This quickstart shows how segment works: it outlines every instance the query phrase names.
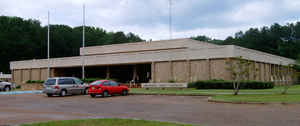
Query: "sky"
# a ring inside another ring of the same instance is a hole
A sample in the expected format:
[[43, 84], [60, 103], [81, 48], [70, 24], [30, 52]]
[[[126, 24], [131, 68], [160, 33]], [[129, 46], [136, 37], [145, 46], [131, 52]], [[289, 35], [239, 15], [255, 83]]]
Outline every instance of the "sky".
[[[27, 19], [35, 19], [40, 20], [43, 26], [47, 25], [47, 13], [50, 12], [50, 24], [65, 24], [73, 27], [82, 25], [82, 6], [85, 2], [86, 10], [86, 25], [102, 28], [109, 32], [124, 31], [125, 33], [132, 32], [138, 35], [143, 39], [148, 40], [161, 40], [170, 39], [169, 24], [169, 0], [0, 0], [0, 15], [21, 17]], [[233, 36], [237, 31], [244, 31], [252, 27], [258, 27], [269, 26], [275, 23], [283, 24], [292, 23], [300, 20], [300, 0], [172, 0], [172, 39], [179, 38], [186, 38], [199, 35], [205, 35], [215, 39], [225, 39], [229, 36]]]

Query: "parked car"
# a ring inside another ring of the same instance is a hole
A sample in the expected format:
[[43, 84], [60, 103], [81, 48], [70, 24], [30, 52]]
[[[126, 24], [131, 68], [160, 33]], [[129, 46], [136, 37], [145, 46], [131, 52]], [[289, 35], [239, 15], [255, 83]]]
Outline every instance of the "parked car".
[[84, 83], [79, 79], [74, 77], [58, 77], [54, 78], [50, 78], [44, 82], [43, 88], [44, 86], [43, 93], [47, 94], [48, 97], [50, 97], [54, 95], [64, 96], [68, 95], [79, 94], [88, 94], [88, 84]]
[[110, 80], [97, 80], [99, 81], [95, 81], [89, 85], [89, 89], [88, 92], [92, 98], [96, 97], [96, 95], [102, 95], [102, 97], [107, 97], [109, 95], [120, 94], [124, 96], [128, 95], [129, 91], [129, 88], [126, 86], [122, 86], [118, 83], [114, 81]]
[[14, 83], [4, 81], [0, 80], [0, 91], [4, 90], [5, 91], [10, 91], [16, 87], [16, 84]]

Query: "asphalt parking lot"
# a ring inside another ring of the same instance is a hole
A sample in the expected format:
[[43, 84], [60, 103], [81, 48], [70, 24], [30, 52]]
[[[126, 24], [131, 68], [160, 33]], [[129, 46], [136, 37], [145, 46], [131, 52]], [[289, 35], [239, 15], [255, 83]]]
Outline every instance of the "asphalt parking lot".
[[195, 96], [117, 96], [105, 98], [91, 98], [87, 95], [83, 96], [53, 97], [49, 98], [41, 94], [24, 94], [22, 95], [0, 95], [0, 125], [8, 124], [13, 125], [24, 123], [28, 123], [53, 120], [63, 120], [89, 118], [130, 118], [150, 120], [168, 121], [173, 122], [199, 124], [203, 126], [300, 126], [300, 104], [288, 105], [275, 104], [267, 105], [251, 105], [211, 103], [207, 101], [207, 97]]

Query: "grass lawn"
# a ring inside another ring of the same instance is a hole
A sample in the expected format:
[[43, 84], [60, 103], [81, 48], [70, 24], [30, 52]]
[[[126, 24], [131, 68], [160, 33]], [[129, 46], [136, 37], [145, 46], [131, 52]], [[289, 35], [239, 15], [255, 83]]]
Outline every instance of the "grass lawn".
[[288, 90], [288, 94], [284, 95], [281, 95], [281, 89], [284, 87], [276, 87], [272, 89], [246, 89], [240, 90], [239, 95], [235, 96], [231, 94], [233, 94], [233, 90], [231, 89], [205, 89], [199, 90], [191, 88], [183, 89], [164, 89], [166, 90], [158, 89], [148, 89], [150, 90], [142, 89], [130, 89], [131, 93], [136, 94], [164, 94], [169, 95], [167, 94], [178, 95], [212, 95], [212, 100], [226, 101], [229, 102], [259, 102], [272, 103], [270, 102], [280, 103], [284, 102], [285, 103], [300, 103], [300, 85], [292, 85]]
[[[208, 95], [229, 94], [233, 94], [233, 90], [231, 89], [204, 89], [198, 90], [193, 88], [177, 89], [164, 89], [166, 90], [158, 89], [151, 89], [147, 90], [142, 88], [132, 88], [131, 90], [130, 88], [130, 93], [137, 94], [166, 94], [185, 95]], [[240, 90], [240, 94], [280, 94], [282, 87], [276, 87], [272, 89], [246, 89]], [[291, 86], [288, 90], [288, 93], [295, 94], [300, 94], [300, 85], [293, 85], [295, 86]]]
[[272, 103], [300, 103], [300, 93], [298, 94], [288, 94], [284, 95], [278, 94], [265, 94], [261, 95], [253, 94], [243, 94], [235, 96], [233, 95], [218, 95], [212, 96], [212, 100], [222, 101], [229, 102], [255, 102]]
[[83, 120], [74, 120], [58, 121], [54, 121], [42, 123], [26, 124], [20, 125], [23, 126], [195, 126], [197, 125], [182, 124], [170, 123], [166, 122], [150, 121], [140, 120], [122, 119], [87, 119]]

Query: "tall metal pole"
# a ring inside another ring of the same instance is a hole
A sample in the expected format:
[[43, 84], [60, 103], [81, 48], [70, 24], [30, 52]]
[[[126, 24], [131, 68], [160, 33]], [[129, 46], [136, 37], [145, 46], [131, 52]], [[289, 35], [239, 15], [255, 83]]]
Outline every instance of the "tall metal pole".
[[47, 41], [47, 55], [48, 67], [47, 76], [49, 79], [50, 75], [50, 13], [48, 10], [48, 26]]
[[82, 79], [85, 79], [85, 4], [83, 4], [83, 26], [82, 37], [83, 35], [82, 40]]
[[169, 38], [171, 41], [172, 37], [172, 0], [169, 0]]

